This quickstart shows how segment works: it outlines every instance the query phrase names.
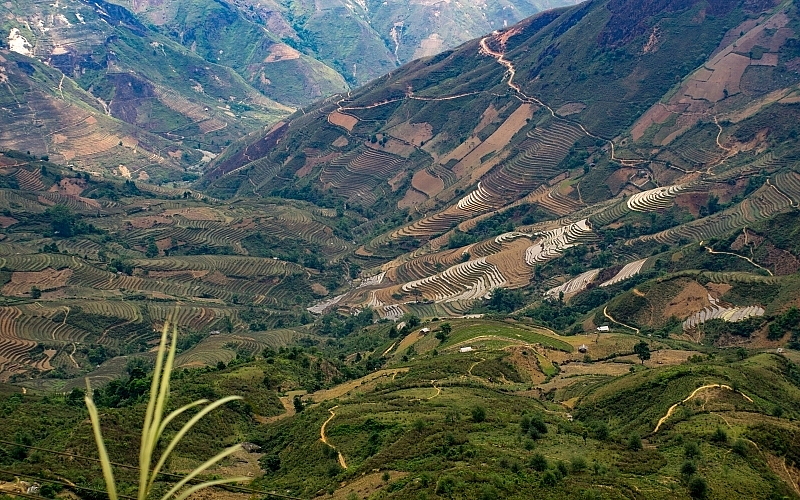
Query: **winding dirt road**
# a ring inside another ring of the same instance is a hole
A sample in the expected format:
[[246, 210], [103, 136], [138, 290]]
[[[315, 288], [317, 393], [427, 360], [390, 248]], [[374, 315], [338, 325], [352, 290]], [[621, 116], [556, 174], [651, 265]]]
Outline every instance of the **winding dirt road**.
[[337, 451], [339, 465], [344, 469], [348, 469], [344, 458], [341, 452], [339, 451], [329, 442], [325, 433], [325, 429], [327, 425], [336, 415], [334, 411], [338, 406], [338, 405], [328, 409], [331, 415], [322, 425], [320, 431], [321, 441], [325, 444]]
[[738, 393], [747, 400], [752, 403], [754, 401], [749, 397], [740, 391], [736, 391], [731, 387], [724, 384], [708, 384], [695, 389], [692, 393], [683, 400], [671, 406], [666, 413], [658, 422], [653, 432], [655, 434], [659, 430], [661, 426], [674, 412], [677, 407], [682, 404], [687, 402], [692, 399], [701, 391], [713, 388], [718, 388], [730, 390]]
[[631, 329], [635, 331], [637, 335], [641, 332], [640, 331], [639, 329], [623, 323], [618, 321], [611, 316], [607, 311], [607, 306], [605, 306], [603, 312], [604, 316], [611, 321], [624, 327]]

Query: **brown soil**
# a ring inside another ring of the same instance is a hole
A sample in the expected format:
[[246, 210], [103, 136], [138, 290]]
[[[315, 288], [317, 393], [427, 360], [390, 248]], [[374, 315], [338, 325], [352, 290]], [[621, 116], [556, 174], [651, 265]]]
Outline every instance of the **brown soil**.
[[274, 44], [269, 49], [270, 53], [264, 60], [265, 63], [271, 63], [280, 61], [291, 60], [300, 58], [300, 52], [285, 44]]
[[173, 209], [164, 211], [162, 215], [168, 217], [179, 215], [187, 219], [201, 221], [207, 220], [208, 221], [222, 221], [223, 219], [217, 212], [210, 208], [200, 207], [202, 208]]
[[74, 196], [79, 196], [86, 187], [86, 182], [81, 179], [69, 178], [67, 179], [63, 179], [58, 183], [53, 185], [49, 190], [51, 192], [57, 192], [65, 195]]
[[349, 142], [347, 138], [343, 136], [341, 136], [331, 143], [332, 146], [340, 148], [346, 146]]
[[708, 298], [708, 290], [696, 282], [690, 281], [677, 296], [674, 297], [666, 306], [663, 311], [663, 317], [668, 318], [674, 316], [681, 320], [686, 318], [710, 305]]
[[322, 285], [318, 283], [313, 283], [312, 282], [311, 287], [313, 293], [319, 296], [323, 296], [328, 295], [329, 291]]
[[[373, 498], [373, 494], [384, 487], [389, 483], [383, 481], [382, 477], [384, 472], [377, 471], [366, 475], [362, 475], [349, 484], [343, 483], [343, 485], [331, 495], [326, 495], [319, 498], [338, 500], [349, 498], [354, 494], [356, 498]], [[390, 476], [390, 482], [406, 477], [409, 473], [394, 471], [387, 471]]]
[[332, 111], [328, 116], [328, 121], [332, 124], [343, 127], [349, 132], [351, 132], [354, 126], [358, 123], [358, 119], [355, 117], [350, 115], [346, 115], [337, 111]]
[[392, 192], [396, 192], [402, 185], [402, 183], [405, 179], [407, 175], [407, 171], [403, 170], [398, 172], [395, 176], [388, 180], [388, 183], [391, 188]]
[[414, 174], [411, 185], [417, 190], [425, 194], [430, 197], [434, 197], [435, 196], [444, 189], [444, 184], [441, 179], [430, 174], [424, 169], [423, 169]]
[[534, 384], [538, 384], [543, 383], [546, 378], [539, 367], [535, 353], [531, 347], [515, 345], [505, 349], [509, 354], [507, 361], [511, 363], [523, 377]]
[[411, 207], [423, 203], [428, 199], [426, 195], [410, 187], [407, 191], [403, 199], [398, 202], [398, 208], [404, 208]]
[[[314, 157], [309, 154], [309, 151], [306, 151], [306, 161], [303, 167], [300, 168], [295, 174], [298, 178], [302, 178], [310, 173], [313, 169], [316, 166], [331, 160], [339, 155], [337, 152], [332, 152], [326, 155]], [[348, 143], [347, 139], [343, 137], [339, 137], [333, 144], [335, 146], [340, 147]], [[345, 144], [336, 144], [343, 140]]]
[[207, 270], [193, 271], [183, 270], [181, 271], [149, 271], [148, 276], [152, 278], [167, 278], [176, 276], [187, 275], [191, 275], [193, 279], [197, 279], [203, 277], [210, 272]]
[[160, 215], [158, 216], [148, 216], [135, 218], [127, 221], [134, 229], [147, 229], [151, 228], [156, 225], [161, 224], [168, 225], [173, 223], [172, 219]]
[[527, 103], [521, 105], [511, 114], [495, 132], [467, 155], [457, 164], [452, 169], [455, 174], [460, 178], [467, 174], [480, 165], [480, 159], [489, 153], [501, 150], [521, 128], [526, 125], [528, 119], [532, 117], [535, 107]]
[[21, 296], [29, 293], [31, 288], [35, 286], [43, 290], [66, 286], [67, 280], [72, 276], [73, 272], [71, 269], [64, 269], [60, 271], [50, 268], [37, 272], [12, 272], [11, 281], [4, 286], [2, 292], [5, 295], [12, 295]]
[[4, 229], [19, 222], [19, 221], [15, 219], [12, 217], [4, 216], [0, 216], [0, 228]]
[[618, 194], [622, 188], [626, 185], [630, 177], [636, 175], [637, 170], [632, 168], [619, 168], [611, 175], [606, 179], [606, 183], [613, 195]]
[[379, 151], [385, 151], [402, 157], [407, 158], [416, 151], [415, 147], [395, 139], [390, 139], [382, 146], [377, 143], [373, 144], [367, 141], [366, 146]]
[[425, 123], [417, 123], [403, 122], [403, 123], [390, 129], [389, 134], [394, 137], [415, 145], [420, 145], [433, 137], [431, 124]]

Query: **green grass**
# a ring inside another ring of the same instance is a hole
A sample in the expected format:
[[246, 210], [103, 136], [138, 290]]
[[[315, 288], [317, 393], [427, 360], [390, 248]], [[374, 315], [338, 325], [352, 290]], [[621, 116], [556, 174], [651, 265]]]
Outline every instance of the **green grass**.
[[[513, 342], [518, 343], [538, 344], [571, 353], [574, 349], [571, 345], [552, 336], [537, 332], [530, 329], [515, 327], [497, 322], [479, 322], [481, 323], [454, 324], [453, 334], [442, 344], [443, 348], [464, 344], [473, 339], [481, 343], [508, 339]], [[487, 337], [486, 340], [479, 337]]]

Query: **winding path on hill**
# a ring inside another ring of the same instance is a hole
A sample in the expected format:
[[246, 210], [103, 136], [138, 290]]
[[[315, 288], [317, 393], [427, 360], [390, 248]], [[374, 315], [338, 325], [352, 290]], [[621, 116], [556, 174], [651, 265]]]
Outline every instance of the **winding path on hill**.
[[681, 401], [672, 405], [664, 416], [660, 418], [653, 432], [654, 434], [657, 433], [661, 426], [674, 412], [677, 407], [682, 404], [687, 402], [695, 397], [698, 392], [713, 388], [717, 388], [726, 389], [738, 393], [747, 400], [752, 403], [752, 399], [743, 393], [735, 390], [730, 386], [723, 384], [707, 384], [709, 385], [704, 385], [694, 390], [691, 394]]
[[325, 444], [332, 448], [337, 452], [339, 465], [346, 470], [347, 466], [344, 458], [341, 452], [336, 449], [328, 440], [325, 431], [327, 425], [337, 414], [333, 411], [339, 406], [337, 405], [329, 409], [331, 415], [322, 425], [320, 431], [321, 441]]
[[67, 320], [70, 312], [70, 308], [66, 306], [65, 307], [65, 316], [61, 324], [54, 329], [51, 333], [52, 339], [55, 340], [56, 338], [55, 336], [57, 331], [65, 326]]
[[772, 272], [768, 269], [760, 265], [755, 262], [750, 258], [732, 252], [716, 251], [708, 246], [703, 246], [710, 254], [714, 254], [727, 255], [734, 256], [739, 258], [745, 260], [754, 266], [763, 270], [767, 272], [770, 276], [774, 276]]
[[607, 306], [605, 306], [603, 312], [604, 316], [612, 322], [635, 331], [637, 335], [641, 332], [639, 329], [621, 322], [615, 319], [609, 314], [607, 310]]
[[[506, 68], [508, 76], [507, 85], [519, 95], [521, 100], [525, 102], [533, 102], [547, 109], [553, 118], [558, 118], [577, 126], [588, 136], [592, 138], [604, 141], [610, 145], [610, 159], [618, 162], [623, 165], [628, 166], [646, 163], [645, 160], [622, 159], [615, 156], [615, 145], [613, 140], [606, 139], [595, 135], [591, 133], [580, 123], [557, 115], [551, 107], [536, 97], [525, 94], [519, 85], [513, 82], [516, 72], [515, 68], [512, 62], [504, 57], [504, 52], [498, 52], [492, 49], [488, 45], [487, 40], [497, 36], [500, 32], [496, 31], [494, 33], [481, 39], [479, 43], [479, 54], [486, 55], [495, 58], [497, 62]], [[513, 29], [505, 32], [506, 39], [518, 33]], [[501, 46], [505, 47], [505, 40], [500, 40]]]

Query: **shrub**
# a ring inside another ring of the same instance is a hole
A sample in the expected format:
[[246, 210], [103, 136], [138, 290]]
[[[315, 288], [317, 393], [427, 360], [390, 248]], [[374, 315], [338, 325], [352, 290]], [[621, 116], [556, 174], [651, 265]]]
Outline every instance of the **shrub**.
[[739, 455], [746, 458], [748, 451], [748, 446], [746, 441], [742, 439], [737, 439], [732, 446], [732, 450]]
[[690, 496], [694, 499], [705, 499], [708, 495], [708, 486], [706, 481], [702, 477], [696, 476], [689, 481], [688, 488]]
[[587, 467], [587, 463], [585, 457], [579, 456], [572, 459], [571, 464], [571, 468], [573, 473], [579, 473], [585, 471]]
[[694, 442], [687, 442], [684, 447], [684, 455], [688, 458], [695, 458], [700, 456], [701, 454], [698, 444]]
[[477, 423], [484, 422], [486, 419], [486, 409], [481, 406], [477, 406], [472, 409], [471, 417], [473, 421]]
[[680, 471], [682, 475], [687, 476], [692, 476], [696, 473], [697, 469], [695, 463], [687, 459], [682, 465]]
[[557, 485], [558, 479], [555, 474], [551, 471], [546, 471], [542, 476], [541, 482], [543, 486], [547, 486], [551, 487]]
[[713, 442], [722, 444], [728, 442], [728, 436], [725, 430], [718, 426], [713, 434], [712, 433], [711, 439]]
[[548, 463], [546, 458], [543, 454], [539, 453], [535, 453], [530, 460], [529, 465], [534, 471], [542, 472], [546, 470], [548, 466]]
[[632, 434], [628, 439], [627, 445], [629, 449], [634, 451], [638, 451], [642, 449], [642, 442], [641, 437], [637, 434]]

